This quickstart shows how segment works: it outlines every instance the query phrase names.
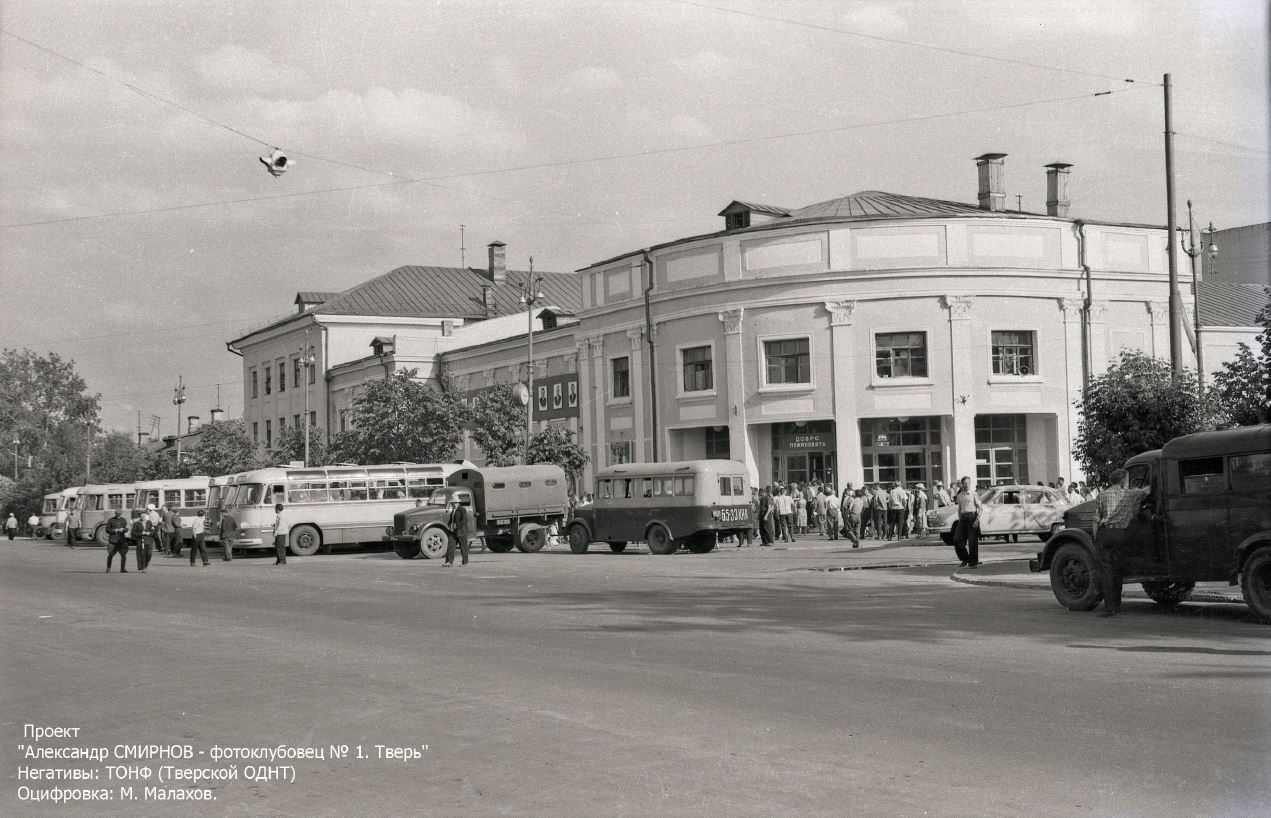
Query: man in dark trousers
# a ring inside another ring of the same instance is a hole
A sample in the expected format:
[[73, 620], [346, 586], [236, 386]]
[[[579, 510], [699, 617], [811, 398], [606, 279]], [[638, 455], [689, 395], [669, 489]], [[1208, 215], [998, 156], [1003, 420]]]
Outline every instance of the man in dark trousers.
[[466, 507], [455, 500], [450, 505], [450, 513], [448, 521], [448, 526], [452, 534], [448, 544], [443, 567], [449, 567], [453, 565], [455, 548], [457, 544], [461, 552], [461, 565], [466, 565], [469, 560], [469, 513]]
[[774, 531], [774, 520], [775, 512], [769, 487], [765, 487], [760, 490], [758, 505], [758, 515], [761, 546], [772, 546], [775, 538]]
[[953, 499], [958, 511], [957, 531], [954, 536], [955, 553], [961, 561], [961, 567], [975, 568], [979, 566], [978, 550], [979, 522], [982, 505], [978, 495], [972, 486], [969, 476], [963, 476], [957, 496]]
[[115, 509], [113, 516], [107, 520], [105, 528], [108, 539], [108, 555], [106, 572], [110, 571], [114, 555], [118, 553], [120, 557], [120, 573], [126, 573], [126, 564], [128, 545], [126, 534], [128, 527], [128, 521], [122, 517], [121, 509]]
[[1128, 472], [1120, 467], [1112, 472], [1110, 479], [1111, 486], [1100, 493], [1097, 499], [1094, 526], [1094, 538], [1099, 569], [1099, 577], [1104, 599], [1104, 610], [1101, 617], [1115, 617], [1121, 612], [1122, 582], [1119, 551], [1125, 540], [1127, 530], [1151, 489], [1132, 489], [1128, 488]]
[[275, 565], [286, 565], [286, 554], [288, 534], [288, 525], [283, 516], [284, 505], [280, 503], [275, 505], [274, 542], [276, 557]]

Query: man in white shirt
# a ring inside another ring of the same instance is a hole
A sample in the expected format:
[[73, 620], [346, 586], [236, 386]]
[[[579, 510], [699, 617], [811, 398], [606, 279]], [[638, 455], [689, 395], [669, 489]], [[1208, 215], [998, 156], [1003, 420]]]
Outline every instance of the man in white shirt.
[[194, 567], [196, 551], [201, 557], [204, 568], [209, 565], [207, 554], [205, 531], [206, 531], [205, 511], [200, 509], [191, 521], [191, 527], [193, 535], [193, 542], [190, 552], [189, 565]]
[[776, 510], [778, 526], [778, 538], [786, 542], [794, 542], [792, 529], [793, 521], [793, 502], [786, 488], [777, 489], [777, 495], [774, 499]]

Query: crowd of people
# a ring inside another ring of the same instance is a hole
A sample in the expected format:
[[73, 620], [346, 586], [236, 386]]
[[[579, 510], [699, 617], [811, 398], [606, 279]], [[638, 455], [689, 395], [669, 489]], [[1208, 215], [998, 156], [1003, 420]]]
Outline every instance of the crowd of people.
[[[134, 550], [135, 570], [145, 573], [156, 552], [179, 559], [183, 548], [182, 519], [176, 511], [165, 505], [159, 508], [150, 503], [146, 509], [130, 521], [123, 516], [122, 510], [116, 509], [104, 526], [108, 540], [106, 572], [110, 572], [115, 555], [120, 557], [120, 573], [126, 573], [127, 556], [130, 549]], [[199, 510], [190, 521], [193, 538], [190, 546], [189, 563], [192, 567], [200, 557], [204, 567], [209, 565], [207, 545], [220, 543], [221, 531], [207, 528], [204, 510]], [[67, 544], [73, 548], [75, 540], [74, 528], [68, 524]], [[230, 549], [226, 548], [222, 558], [225, 562], [233, 558]]]
[[929, 493], [925, 484], [919, 481], [911, 487], [903, 483], [871, 484], [858, 488], [849, 482], [840, 494], [832, 484], [815, 480], [805, 483], [775, 484], [752, 490], [752, 538], [757, 537], [761, 546], [769, 546], [778, 541], [793, 542], [800, 536], [817, 536], [834, 540], [844, 537], [856, 547], [865, 539], [898, 540], [926, 534], [927, 511], [952, 504], [952, 498], [940, 481], [936, 481]]

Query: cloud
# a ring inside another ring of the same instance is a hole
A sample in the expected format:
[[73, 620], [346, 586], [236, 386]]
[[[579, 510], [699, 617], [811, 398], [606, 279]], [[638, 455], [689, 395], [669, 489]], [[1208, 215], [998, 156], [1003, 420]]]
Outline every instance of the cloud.
[[315, 92], [315, 85], [305, 73], [295, 67], [277, 64], [268, 55], [230, 43], [213, 53], [201, 56], [195, 62], [195, 70], [201, 80], [214, 89], [274, 97], [308, 96]]
[[686, 114], [668, 114], [646, 106], [630, 105], [624, 111], [626, 119], [634, 127], [667, 137], [664, 141], [672, 145], [690, 144], [710, 140], [714, 135], [712, 129], [696, 117]]
[[567, 77], [566, 84], [570, 87], [589, 92], [601, 92], [615, 89], [622, 85], [622, 79], [618, 72], [611, 68], [600, 66], [587, 66], [574, 71]]
[[[856, 3], [849, 10], [842, 13], [840, 18], [845, 27], [854, 32], [882, 37], [898, 38], [907, 35], [909, 31], [909, 24], [907, 20], [894, 4], [868, 3]], [[899, 9], [905, 9], [906, 5], [901, 5]]]
[[684, 73], [692, 76], [708, 78], [716, 78], [726, 76], [732, 71], [732, 60], [715, 50], [706, 50], [686, 57], [672, 58], [671, 63], [675, 68]]

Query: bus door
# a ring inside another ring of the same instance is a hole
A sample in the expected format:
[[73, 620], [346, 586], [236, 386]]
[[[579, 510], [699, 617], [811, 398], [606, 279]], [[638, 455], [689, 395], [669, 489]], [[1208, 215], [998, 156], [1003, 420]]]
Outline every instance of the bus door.
[[1125, 576], [1143, 576], [1166, 575], [1170, 570], [1170, 556], [1167, 546], [1164, 517], [1158, 513], [1161, 503], [1163, 481], [1159, 472], [1161, 464], [1157, 462], [1155, 470], [1152, 464], [1142, 463], [1128, 467], [1130, 489], [1150, 489], [1144, 508], [1136, 509], [1125, 530], [1125, 541], [1128, 545], [1120, 550], [1121, 570]]
[[1177, 482], [1172, 485], [1168, 500], [1168, 534], [1170, 546], [1171, 573], [1197, 577], [1206, 576], [1223, 577], [1229, 569], [1230, 531], [1225, 458], [1220, 455], [1162, 462], [1168, 480], [1175, 475], [1167, 473], [1176, 471]]

